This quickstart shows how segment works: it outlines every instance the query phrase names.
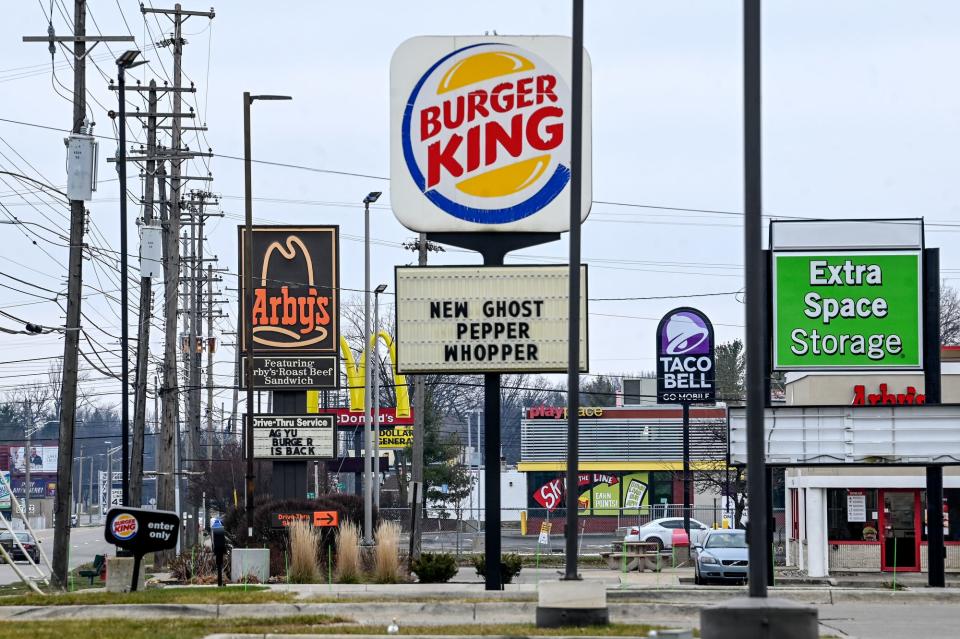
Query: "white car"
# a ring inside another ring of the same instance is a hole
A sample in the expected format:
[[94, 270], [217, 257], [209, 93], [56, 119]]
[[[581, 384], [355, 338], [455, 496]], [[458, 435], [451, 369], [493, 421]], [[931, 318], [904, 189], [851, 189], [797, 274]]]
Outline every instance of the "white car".
[[[624, 538], [624, 542], [634, 542], [641, 541], [658, 543], [658, 549], [672, 548], [673, 530], [684, 530], [684, 519], [680, 517], [669, 517], [654, 520], [642, 526], [634, 526], [629, 528]], [[690, 522], [690, 546], [701, 544], [710, 528], [691, 517]]]

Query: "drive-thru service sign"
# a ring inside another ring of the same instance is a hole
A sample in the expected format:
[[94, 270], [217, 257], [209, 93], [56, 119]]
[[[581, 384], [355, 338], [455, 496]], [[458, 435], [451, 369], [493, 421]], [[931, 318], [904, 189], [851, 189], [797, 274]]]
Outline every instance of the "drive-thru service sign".
[[[506, 266], [396, 267], [397, 367], [403, 373], [439, 372], [486, 373], [523, 371], [536, 372], [561, 372], [567, 370], [568, 306], [569, 285], [568, 266]], [[587, 268], [584, 264], [581, 268], [579, 370], [587, 371]]]

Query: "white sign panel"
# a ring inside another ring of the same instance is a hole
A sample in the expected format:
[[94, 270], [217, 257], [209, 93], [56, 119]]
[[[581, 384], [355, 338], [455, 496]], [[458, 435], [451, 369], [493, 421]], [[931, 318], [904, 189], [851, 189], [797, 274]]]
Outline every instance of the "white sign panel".
[[[399, 267], [395, 268], [397, 325], [397, 369], [402, 373], [447, 372], [472, 373], [534, 372], [566, 372], [568, 357], [568, 325], [569, 274], [567, 265], [537, 266]], [[587, 268], [581, 265], [579, 371], [586, 372], [588, 364], [587, 343]]]
[[[431, 36], [408, 39], [395, 52], [391, 62], [391, 204], [397, 218], [405, 227], [418, 232], [561, 232], [569, 229], [571, 134], [571, 39], [557, 36], [492, 37]], [[591, 204], [591, 78], [589, 57], [584, 50], [582, 142], [582, 220], [587, 217]]]
[[[781, 406], [765, 409], [764, 458], [769, 465], [843, 465], [847, 464], [904, 465], [960, 464], [960, 430], [956, 426], [960, 417], [960, 404], [947, 405], [853, 406], [828, 407], [814, 406]], [[729, 408], [729, 439], [730, 461], [735, 465], [747, 464], [745, 408]]]
[[253, 455], [255, 459], [319, 459], [336, 457], [334, 415], [294, 415], [290, 416], [268, 415], [255, 415], [253, 419]]
[[847, 498], [847, 522], [862, 523], [866, 522], [866, 494], [862, 491], [848, 491]]
[[[49, 472], [56, 473], [58, 461], [58, 447], [54, 446], [31, 446], [29, 450], [29, 455], [30, 467], [32, 472]], [[25, 448], [22, 446], [10, 446], [10, 469], [21, 473], [25, 472], [26, 461]]]

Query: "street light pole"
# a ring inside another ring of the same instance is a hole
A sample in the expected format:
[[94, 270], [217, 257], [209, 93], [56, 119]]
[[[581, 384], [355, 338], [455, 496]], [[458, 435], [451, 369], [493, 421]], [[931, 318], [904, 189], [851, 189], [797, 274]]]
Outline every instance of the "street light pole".
[[373, 438], [375, 471], [374, 504], [379, 513], [380, 504], [380, 483], [379, 462], [380, 456], [379, 441], [380, 419], [380, 362], [378, 353], [379, 343], [379, 295], [386, 290], [387, 284], [379, 284], [374, 291], [374, 317], [373, 328], [374, 338], [372, 347], [373, 365], [373, 391], [372, 395], [373, 409], [373, 422], [374, 434]]
[[364, 209], [364, 331], [362, 358], [364, 362], [364, 477], [363, 481], [364, 505], [364, 514], [363, 545], [373, 545], [372, 486], [372, 462], [371, 458], [372, 448], [371, 400], [370, 347], [371, 326], [370, 315], [370, 244], [369, 205], [377, 200], [382, 192], [371, 192], [363, 199]]
[[245, 371], [247, 418], [244, 423], [246, 458], [246, 488], [245, 511], [248, 537], [253, 538], [254, 482], [253, 443], [254, 394], [254, 356], [253, 321], [252, 317], [254, 278], [253, 269], [251, 139], [250, 108], [254, 100], [292, 100], [291, 96], [271, 95], [252, 95], [248, 92], [243, 92], [244, 154], [245, 210], [245, 224], [243, 238], [243, 269], [245, 276], [242, 286], [244, 290], [243, 342], [246, 352]]

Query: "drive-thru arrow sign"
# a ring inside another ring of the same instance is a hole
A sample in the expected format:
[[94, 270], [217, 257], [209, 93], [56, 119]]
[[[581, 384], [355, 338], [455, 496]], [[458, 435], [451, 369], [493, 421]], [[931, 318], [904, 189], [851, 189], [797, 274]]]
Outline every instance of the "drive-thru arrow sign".
[[338, 512], [336, 511], [315, 511], [313, 514], [313, 527], [337, 527], [339, 522]]

